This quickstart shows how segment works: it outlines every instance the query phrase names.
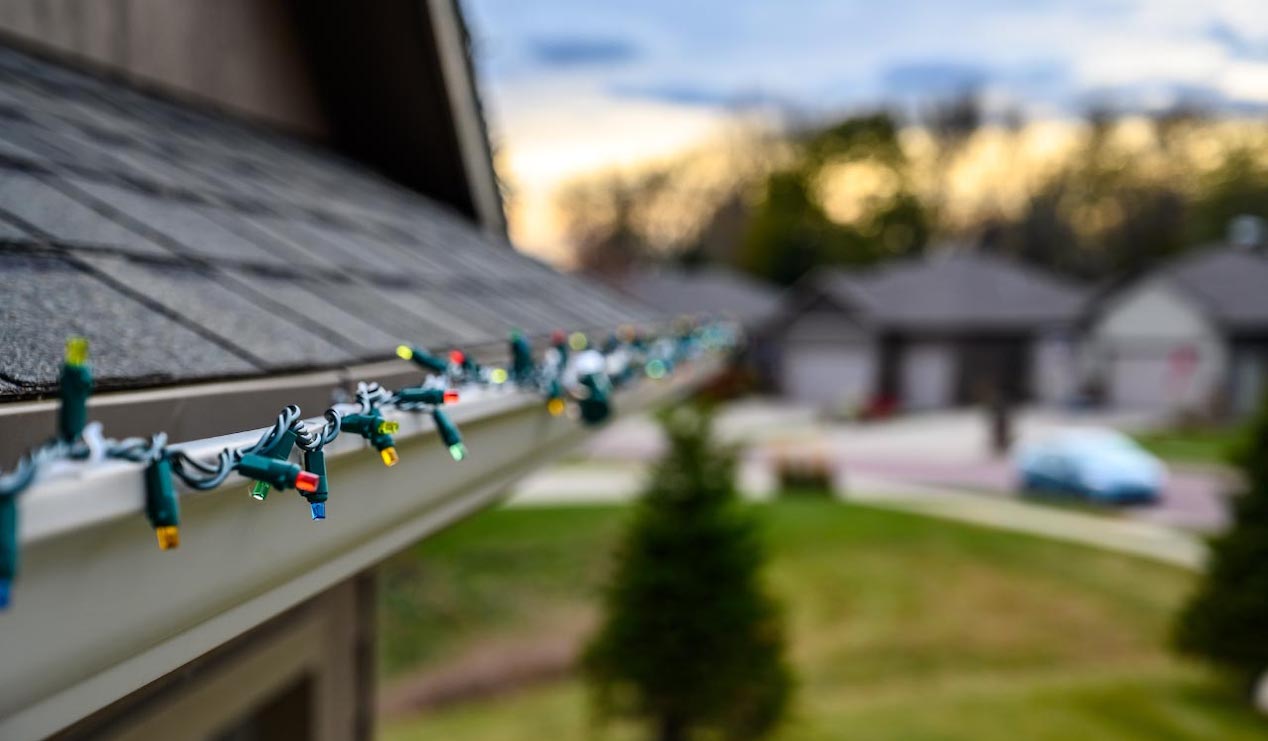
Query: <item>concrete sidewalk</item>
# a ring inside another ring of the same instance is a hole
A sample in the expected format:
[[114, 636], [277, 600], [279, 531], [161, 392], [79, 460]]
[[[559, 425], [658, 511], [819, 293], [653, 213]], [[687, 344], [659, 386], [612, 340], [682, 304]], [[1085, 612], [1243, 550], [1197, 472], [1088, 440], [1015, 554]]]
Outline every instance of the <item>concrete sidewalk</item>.
[[1200, 538], [1175, 528], [1137, 520], [1067, 511], [1052, 506], [934, 486], [856, 476], [851, 479], [851, 491], [841, 494], [844, 500], [1059, 540], [1147, 558], [1194, 570], [1201, 570], [1205, 564], [1208, 548]]

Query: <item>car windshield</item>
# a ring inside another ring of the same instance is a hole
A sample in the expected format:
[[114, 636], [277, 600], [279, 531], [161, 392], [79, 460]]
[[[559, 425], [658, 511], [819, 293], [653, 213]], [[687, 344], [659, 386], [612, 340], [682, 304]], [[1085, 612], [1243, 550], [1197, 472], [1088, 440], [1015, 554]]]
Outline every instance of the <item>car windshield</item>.
[[1123, 451], [1136, 450], [1137, 446], [1130, 438], [1118, 432], [1111, 430], [1092, 429], [1071, 431], [1063, 435], [1062, 440], [1067, 447], [1083, 450], [1112, 451]]

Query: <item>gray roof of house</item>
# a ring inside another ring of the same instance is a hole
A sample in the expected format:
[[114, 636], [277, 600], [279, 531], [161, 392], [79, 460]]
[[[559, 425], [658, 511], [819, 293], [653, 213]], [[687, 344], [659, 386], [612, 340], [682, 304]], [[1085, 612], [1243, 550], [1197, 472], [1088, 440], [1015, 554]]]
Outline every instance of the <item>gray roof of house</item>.
[[1268, 257], [1261, 252], [1237, 247], [1213, 246], [1194, 250], [1160, 269], [1160, 274], [1194, 298], [1216, 322], [1230, 330], [1268, 332]]
[[132, 387], [340, 366], [391, 357], [397, 341], [437, 347], [503, 342], [512, 326], [540, 335], [558, 327], [596, 329], [656, 320], [663, 314], [543, 265], [476, 229], [469, 221], [326, 150], [213, 113], [177, 104], [0, 47], [0, 400], [32, 396], [55, 386], [64, 341], [72, 334], [90, 337], [96, 379], [101, 387]]
[[1076, 322], [1087, 297], [1086, 289], [1034, 267], [1001, 256], [943, 246], [919, 258], [896, 261], [860, 271], [828, 270], [815, 277], [815, 284], [873, 327], [890, 330], [952, 332], [967, 331], [1027, 331]]
[[725, 267], [717, 266], [704, 266], [690, 269], [664, 268], [632, 271], [617, 284], [622, 290], [644, 303], [669, 313], [733, 318], [746, 323], [757, 323], [772, 317], [780, 305], [781, 294], [778, 288]]

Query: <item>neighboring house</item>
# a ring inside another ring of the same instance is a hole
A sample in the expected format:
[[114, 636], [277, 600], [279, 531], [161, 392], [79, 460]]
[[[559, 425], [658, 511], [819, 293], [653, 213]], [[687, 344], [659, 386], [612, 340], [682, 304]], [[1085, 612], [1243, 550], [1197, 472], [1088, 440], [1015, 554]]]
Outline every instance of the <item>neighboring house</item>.
[[778, 288], [723, 266], [707, 265], [693, 268], [673, 268], [667, 267], [633, 270], [611, 283], [617, 288], [645, 304], [670, 314], [695, 316], [703, 318], [724, 318], [740, 322], [749, 329], [757, 329], [774, 317], [779, 309], [781, 292]]
[[1263, 392], [1264, 375], [1268, 372], [1268, 256], [1249, 247], [1213, 246], [1193, 251], [1155, 270], [1114, 286], [1092, 304], [1087, 327], [1087, 374], [1103, 391], [1105, 401], [1110, 407], [1164, 413], [1243, 414], [1253, 409]]
[[739, 366], [749, 373], [759, 388], [768, 389], [774, 386], [777, 366], [777, 345], [767, 328], [776, 317], [781, 307], [781, 289], [719, 264], [690, 268], [660, 268], [631, 270], [611, 285], [647, 305], [671, 315], [684, 315], [703, 319], [712, 318], [738, 322], [746, 329], [748, 345]]
[[[253, 441], [283, 405], [294, 402], [316, 417], [330, 404], [332, 389], [367, 379], [397, 388], [422, 376], [392, 352], [400, 341], [497, 359], [513, 326], [539, 338], [557, 327], [607, 333], [624, 323], [654, 323], [661, 314], [523, 257], [504, 240], [500, 203], [468, 64], [465, 31], [452, 0], [355, 2], [68, 0], [4, 0], [0, 8], [0, 246], [0, 465], [7, 470], [25, 447], [52, 435], [62, 345], [72, 334], [88, 336], [99, 391], [89, 410], [111, 438], [165, 431], [197, 456]], [[217, 491], [184, 495], [180, 549], [160, 553], [144, 517], [141, 467], [130, 463], [74, 464], [39, 481], [19, 499], [22, 564], [11, 607], [0, 614], [0, 738], [372, 738], [374, 703], [374, 565], [392, 553], [496, 500], [514, 479], [580, 440], [578, 424], [543, 413], [539, 398], [493, 389], [466, 397], [451, 411], [472, 453], [460, 464], [449, 459], [428, 417], [398, 413], [400, 464], [389, 470], [358, 438], [342, 435], [329, 451], [330, 519], [314, 523], [291, 491], [252, 503], [237, 476]], [[676, 379], [656, 388], [638, 386], [617, 403], [627, 409], [683, 388]]]
[[858, 408], [879, 401], [906, 409], [926, 409], [981, 402], [1000, 390], [1015, 400], [1062, 402], [1073, 393], [1075, 353], [1071, 338], [1085, 298], [1083, 288], [1009, 258], [944, 246], [918, 258], [902, 260], [859, 271], [821, 270], [794, 287], [781, 327], [781, 386], [793, 399], [825, 406]]

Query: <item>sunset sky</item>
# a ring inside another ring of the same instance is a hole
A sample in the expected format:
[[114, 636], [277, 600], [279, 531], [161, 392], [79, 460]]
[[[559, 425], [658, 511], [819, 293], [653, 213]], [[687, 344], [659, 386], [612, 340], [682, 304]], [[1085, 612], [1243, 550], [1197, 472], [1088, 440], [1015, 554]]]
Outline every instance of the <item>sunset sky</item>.
[[1020, 110], [1033, 119], [1069, 117], [1097, 103], [1139, 111], [1162, 108], [1184, 99], [1238, 115], [1268, 111], [1268, 15], [1261, 0], [1171, 0], [1057, 1], [968, 0], [961, 2], [878, 2], [669, 0], [605, 3], [582, 0], [463, 0], [475, 45], [477, 70], [501, 174], [514, 191], [508, 206], [513, 238], [525, 249], [555, 260], [567, 254], [551, 202], [559, 183], [586, 172], [609, 167], [631, 167], [705, 143], [741, 110], [762, 110], [809, 120], [881, 103], [908, 109], [966, 88], [981, 90], [989, 111]]

